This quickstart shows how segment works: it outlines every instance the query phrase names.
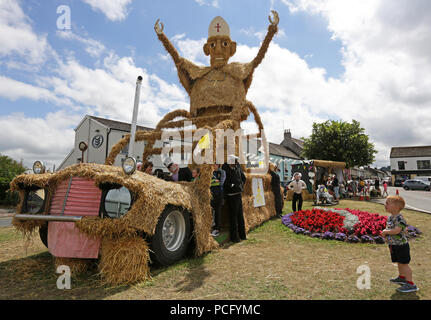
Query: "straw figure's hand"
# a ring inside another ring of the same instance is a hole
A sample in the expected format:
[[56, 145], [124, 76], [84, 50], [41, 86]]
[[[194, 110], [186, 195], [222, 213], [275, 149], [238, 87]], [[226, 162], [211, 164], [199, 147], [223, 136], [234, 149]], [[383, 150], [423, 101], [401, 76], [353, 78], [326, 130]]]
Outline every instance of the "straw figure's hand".
[[271, 11], [273, 15], [273, 20], [269, 14], [268, 18], [269, 20], [272, 25], [277, 26], [279, 22], [279, 18], [278, 14], [275, 10], [271, 10]]
[[161, 21], [159, 26], [159, 23], [160, 19], [157, 19], [156, 24], [155, 22], [154, 29], [155, 31], [158, 35], [163, 33], [164, 26], [162, 22]]

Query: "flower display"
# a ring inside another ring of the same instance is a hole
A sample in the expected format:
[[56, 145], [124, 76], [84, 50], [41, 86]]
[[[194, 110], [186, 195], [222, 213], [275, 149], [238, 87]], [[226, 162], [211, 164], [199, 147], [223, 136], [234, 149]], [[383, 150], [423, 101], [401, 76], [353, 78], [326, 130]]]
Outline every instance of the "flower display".
[[[381, 231], [386, 228], [387, 217], [374, 213], [347, 208], [343, 209], [332, 209], [317, 207], [307, 210], [302, 210], [284, 215], [282, 218], [282, 223], [292, 230], [296, 234], [303, 234], [315, 238], [330, 240], [346, 241], [352, 243], [374, 243], [381, 244], [385, 243], [385, 238], [381, 236]], [[418, 228], [408, 225], [406, 232], [407, 238], [413, 238], [422, 233]]]
[[354, 227], [354, 234], [359, 237], [365, 235], [376, 236], [380, 235], [381, 231], [386, 228], [387, 216], [381, 216], [376, 213], [372, 213], [356, 210], [346, 208], [346, 210], [355, 215], [359, 217], [359, 221]]
[[335, 234], [335, 239], [341, 241], [345, 241], [347, 237], [345, 233], [342, 233], [340, 232]]
[[335, 212], [328, 212], [323, 210], [317, 209], [310, 210], [304, 210], [298, 211], [290, 215], [290, 219], [291, 223], [297, 226], [308, 230], [313, 233], [323, 233], [327, 231], [334, 232], [346, 232], [343, 226], [344, 217], [339, 214]]
[[353, 234], [351, 235], [347, 238], [348, 243], [349, 242], [357, 243], [361, 241], [360, 240], [356, 235]]

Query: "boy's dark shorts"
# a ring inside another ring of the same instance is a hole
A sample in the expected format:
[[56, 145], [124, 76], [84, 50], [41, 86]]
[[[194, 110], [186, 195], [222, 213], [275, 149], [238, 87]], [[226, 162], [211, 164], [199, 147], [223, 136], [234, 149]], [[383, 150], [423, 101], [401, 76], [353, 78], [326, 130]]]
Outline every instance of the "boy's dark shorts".
[[410, 253], [410, 248], [408, 243], [401, 245], [389, 245], [389, 249], [391, 254], [391, 258], [393, 263], [409, 264], [410, 260], [411, 260]]

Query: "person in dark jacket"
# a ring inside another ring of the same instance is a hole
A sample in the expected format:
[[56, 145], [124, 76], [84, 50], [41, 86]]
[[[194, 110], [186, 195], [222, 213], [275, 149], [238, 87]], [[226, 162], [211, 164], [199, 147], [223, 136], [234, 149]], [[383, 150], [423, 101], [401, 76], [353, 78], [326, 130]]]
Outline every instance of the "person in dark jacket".
[[223, 188], [229, 210], [230, 224], [230, 238], [232, 242], [240, 242], [240, 240], [246, 240], [246, 235], [242, 201], [242, 194], [246, 180], [246, 178], [242, 170], [237, 157], [233, 156], [229, 156], [229, 162], [235, 161], [235, 163], [229, 164], [225, 164], [221, 167], [226, 173], [226, 177]]
[[272, 178], [271, 181], [271, 188], [274, 194], [275, 202], [276, 215], [280, 218], [282, 217], [283, 201], [280, 189], [280, 178], [276, 171], [277, 171], [277, 167], [272, 163], [270, 163], [269, 166], [269, 172]]
[[224, 170], [222, 170], [218, 164], [213, 164], [213, 175], [211, 180], [211, 184], [210, 188], [212, 196], [211, 201], [211, 205], [213, 210], [214, 216], [214, 227], [212, 232], [212, 236], [216, 237], [220, 234], [221, 226], [221, 219], [223, 199], [223, 184], [226, 178]]
[[187, 167], [181, 168], [179, 168], [178, 164], [172, 162], [167, 165], [168, 170], [171, 172], [171, 180], [174, 181], [192, 181], [192, 174], [191, 170]]

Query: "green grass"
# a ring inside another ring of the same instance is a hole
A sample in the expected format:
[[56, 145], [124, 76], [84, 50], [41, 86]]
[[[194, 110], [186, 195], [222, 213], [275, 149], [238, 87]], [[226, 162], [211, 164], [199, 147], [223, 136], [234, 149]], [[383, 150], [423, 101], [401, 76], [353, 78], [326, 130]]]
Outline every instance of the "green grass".
[[22, 239], [22, 237], [19, 233], [14, 231], [11, 227], [0, 227], [0, 243], [5, 242]]
[[[408, 223], [420, 228], [425, 234], [411, 242], [413, 276], [421, 290], [415, 294], [400, 294], [395, 291], [396, 286], [389, 283], [388, 279], [396, 275], [397, 269], [391, 262], [387, 246], [375, 244], [353, 244], [331, 240], [321, 240], [294, 233], [282, 224], [280, 219], [272, 219], [248, 233], [247, 240], [234, 245], [225, 245], [214, 251], [199, 257], [189, 257], [170, 267], [152, 267], [152, 280], [128, 286], [110, 286], [102, 285], [97, 271], [93, 270], [72, 278], [72, 290], [57, 290], [56, 285], [57, 276], [55, 272], [52, 258], [36, 236], [26, 249], [25, 241], [10, 228], [0, 228], [0, 299], [191, 299], [364, 299], [393, 299], [397, 300], [420, 299], [431, 299], [431, 271], [430, 267], [431, 247], [431, 216], [426, 214], [404, 209], [403, 213]], [[360, 290], [356, 289], [357, 267], [363, 264], [369, 265], [371, 273], [371, 290]], [[375, 203], [346, 200], [339, 203], [341, 208], [349, 207], [384, 214], [384, 206]], [[290, 203], [286, 202], [284, 213], [289, 213]], [[304, 209], [312, 207], [310, 202], [304, 202]]]

